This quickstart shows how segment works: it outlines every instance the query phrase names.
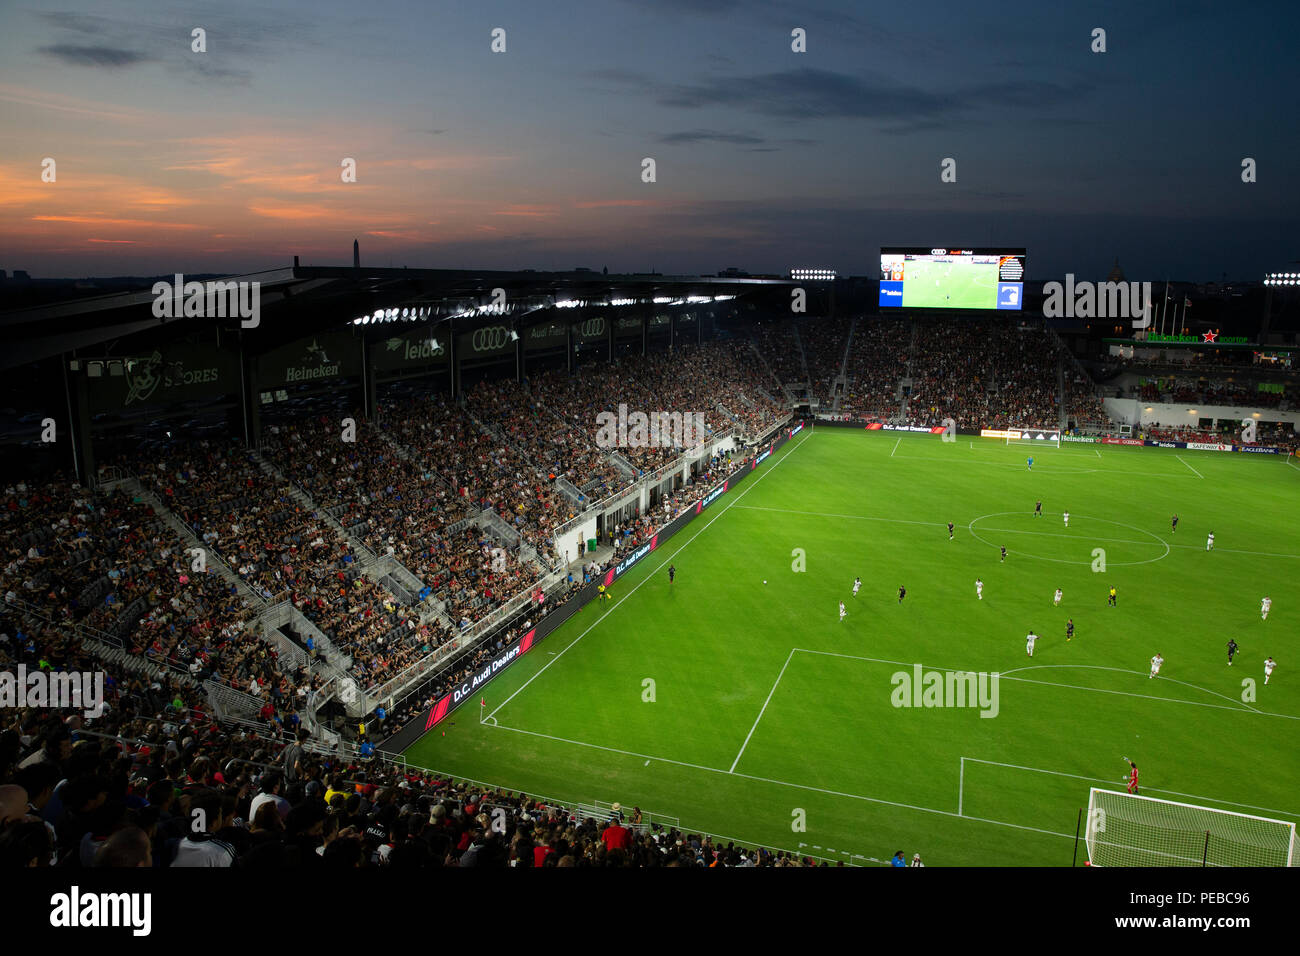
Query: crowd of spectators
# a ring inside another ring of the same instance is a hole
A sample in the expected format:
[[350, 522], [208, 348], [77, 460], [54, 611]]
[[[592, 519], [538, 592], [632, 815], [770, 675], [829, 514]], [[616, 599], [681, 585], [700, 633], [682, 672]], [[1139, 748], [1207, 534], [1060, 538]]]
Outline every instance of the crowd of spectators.
[[907, 373], [912, 333], [911, 322], [899, 319], [884, 318], [859, 320], [849, 347], [846, 393], [841, 397], [840, 412], [867, 420], [887, 422], [899, 415], [901, 408], [899, 397], [901, 380]]
[[[0, 732], [0, 868], [192, 868], [284, 869], [490, 867], [815, 866], [817, 861], [788, 851], [747, 846], [649, 822], [640, 809], [615, 806], [600, 817], [523, 793], [482, 786], [372, 758], [350, 758], [314, 749], [303, 732], [264, 733], [223, 728], [206, 712], [201, 694], [181, 681], [109, 675], [100, 715], [49, 708], [8, 708]], [[103, 668], [72, 639], [51, 629], [25, 629], [12, 607], [0, 608], [0, 666], [86, 672]]]
[[913, 424], [936, 425], [951, 417], [959, 428], [1056, 427], [1061, 423], [1057, 377], [1058, 351], [1041, 324], [1012, 324], [1005, 321], [932, 319], [920, 324], [911, 365], [912, 390], [907, 411]]
[[1259, 383], [1252, 381], [1248, 382], [1225, 378], [1189, 377], [1171, 375], [1142, 380], [1138, 388], [1138, 398], [1148, 402], [1234, 406], [1253, 408], [1276, 408], [1288, 406], [1286, 391], [1259, 391]]

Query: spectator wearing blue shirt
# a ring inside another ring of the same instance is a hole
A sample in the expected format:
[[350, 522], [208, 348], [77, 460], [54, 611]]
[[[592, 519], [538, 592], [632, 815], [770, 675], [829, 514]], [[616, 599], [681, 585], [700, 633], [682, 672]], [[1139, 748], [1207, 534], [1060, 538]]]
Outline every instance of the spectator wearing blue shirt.
[[891, 867], [907, 867], [903, 849], [896, 852], [891, 861]]
[[369, 759], [373, 757], [374, 753], [374, 747], [368, 738], [363, 738], [360, 747], [360, 756], [364, 759]]

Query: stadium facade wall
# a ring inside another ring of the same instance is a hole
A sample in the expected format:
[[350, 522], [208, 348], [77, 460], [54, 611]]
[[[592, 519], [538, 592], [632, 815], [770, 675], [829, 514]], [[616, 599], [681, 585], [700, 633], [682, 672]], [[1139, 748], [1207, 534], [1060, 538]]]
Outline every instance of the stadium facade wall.
[[1290, 423], [1295, 431], [1300, 432], [1300, 412], [1239, 406], [1197, 405], [1193, 410], [1186, 404], [1159, 403], [1148, 405], [1137, 399], [1104, 398], [1103, 402], [1109, 415], [1115, 420], [1133, 425], [1146, 425], [1172, 427], [1184, 426], [1197, 427], [1202, 418], [1239, 421], [1258, 415], [1257, 421]]
[[597, 597], [602, 584], [607, 588], [701, 515], [711, 510], [753, 472], [760, 468], [769, 458], [804, 427], [800, 422], [778, 436], [748, 459], [692, 506], [667, 525], [649, 541], [635, 549], [578, 592], [573, 598], [552, 612], [446, 693], [397, 733], [383, 742], [381, 749], [388, 753], [399, 753], [407, 749], [426, 733], [430, 732], [460, 706], [481, 693], [489, 681], [531, 650], [545, 638]]

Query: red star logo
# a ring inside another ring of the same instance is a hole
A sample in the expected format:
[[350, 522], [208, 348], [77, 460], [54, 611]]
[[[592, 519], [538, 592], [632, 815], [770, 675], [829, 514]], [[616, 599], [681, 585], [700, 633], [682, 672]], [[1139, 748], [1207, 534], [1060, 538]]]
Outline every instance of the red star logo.
[[1203, 334], [1203, 342], [1212, 343], [1216, 341], [1218, 332], [1208, 331]]

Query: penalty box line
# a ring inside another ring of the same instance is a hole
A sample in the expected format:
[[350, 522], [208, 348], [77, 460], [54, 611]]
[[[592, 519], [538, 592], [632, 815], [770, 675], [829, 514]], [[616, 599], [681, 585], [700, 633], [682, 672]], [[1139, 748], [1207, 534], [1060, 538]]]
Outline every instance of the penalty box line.
[[960, 814], [953, 811], [927, 807], [774, 779], [741, 772], [737, 772], [585, 742], [504, 725], [490, 725], [498, 729], [605, 752], [655, 761], [726, 776], [731, 776], [773, 785], [919, 812], [933, 814], [966, 821], [977, 822], [1070, 839], [1074, 839], [1074, 834]]
[[[665, 558], [655, 570], [647, 575], [618, 600], [602, 615], [594, 621], [566, 647], [552, 658], [513, 693], [487, 715], [488, 718], [495, 718], [496, 714], [536, 679], [554, 664], [627, 600], [643, 585], [654, 578], [655, 574], [672, 558]], [[674, 556], [678, 554], [703, 533], [764, 479], [771, 474], [806, 442], [806, 437], [778, 459], [771, 468], [766, 470], [738, 495], [723, 507], [702, 527], [673, 552]]]
[[[961, 815], [962, 803], [962, 788], [964, 784], [964, 771], [966, 762], [978, 763], [1010, 769], [1064, 777], [1094, 783], [1115, 783], [1105, 779], [1038, 768], [962, 756], [959, 780], [959, 789], [958, 814]], [[1158, 788], [1145, 787], [1141, 789], [1146, 792], [1159, 793], [1182, 797], [1206, 803], [1213, 803], [1276, 814], [1300, 821], [1300, 813], [1256, 806], [1232, 801]]]

